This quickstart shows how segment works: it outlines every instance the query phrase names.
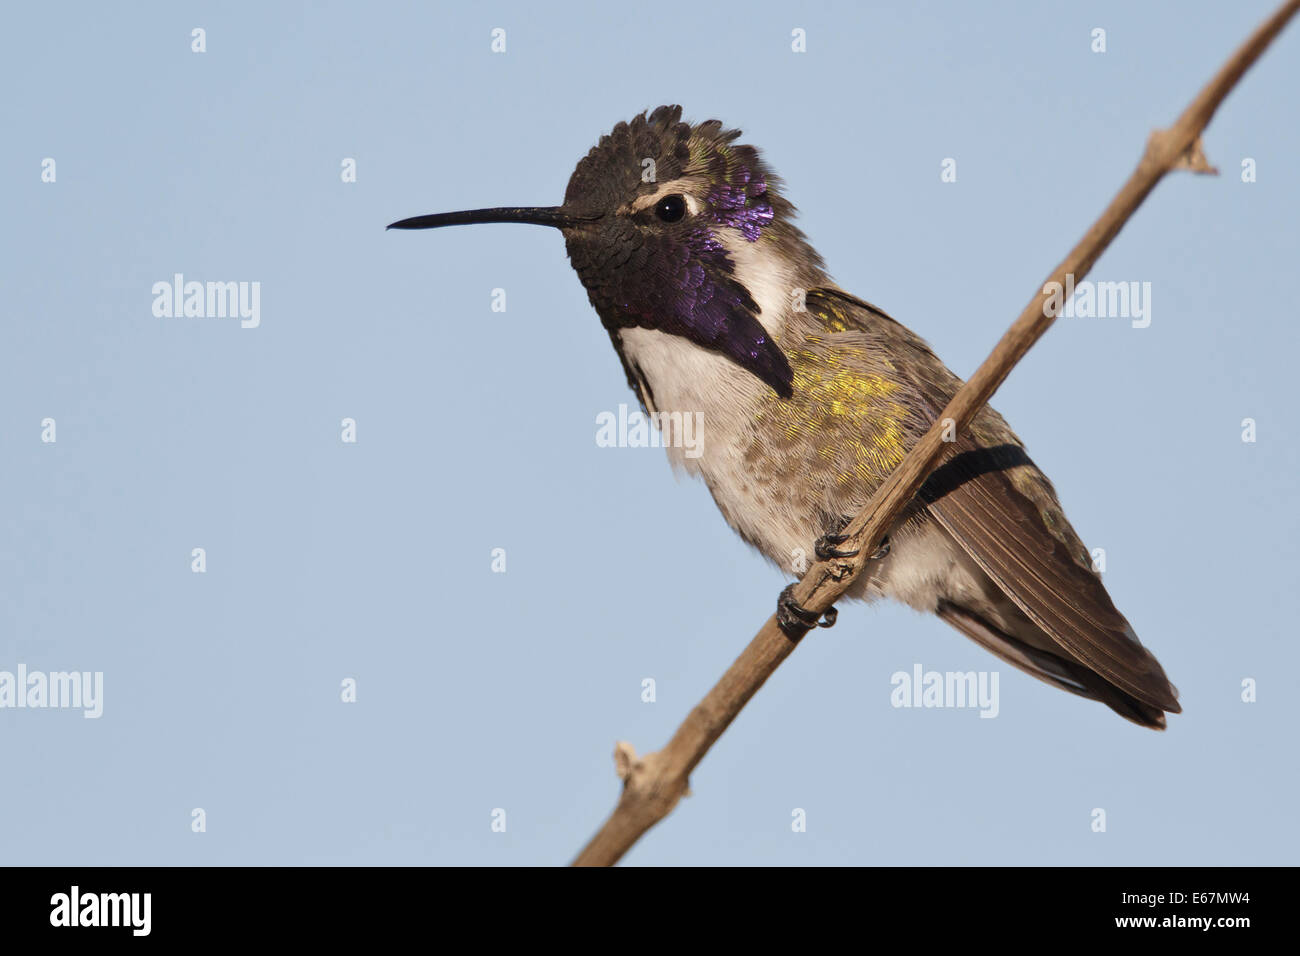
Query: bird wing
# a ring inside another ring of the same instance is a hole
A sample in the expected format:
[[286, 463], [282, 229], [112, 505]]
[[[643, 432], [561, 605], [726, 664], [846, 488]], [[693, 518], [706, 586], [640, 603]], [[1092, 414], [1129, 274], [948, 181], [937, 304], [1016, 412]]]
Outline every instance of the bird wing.
[[[1021, 611], [1071, 656], [1135, 699], [1173, 713], [1181, 712], [1174, 689], [1155, 657], [1141, 644], [1131, 626], [1113, 604], [1082, 543], [1064, 515], [1051, 484], [1028, 457], [1015, 434], [993, 409], [984, 408], [947, 458], [928, 478], [918, 496], [932, 515]], [[818, 289], [808, 293], [809, 308], [826, 309], [833, 327], [827, 330], [855, 330], [882, 337], [888, 342], [891, 363], [915, 391], [916, 403], [924, 409], [925, 426], [936, 419], [961, 384], [922, 340], [880, 310], [837, 289]]]
[[954, 455], [930, 476], [920, 493], [930, 513], [1018, 607], [1070, 655], [1137, 700], [1176, 713], [1180, 711], [1176, 693], [1155, 657], [1141, 644], [1131, 626], [1114, 605], [1069, 525], [1045, 479], [1018, 446], [982, 449], [967, 436]]

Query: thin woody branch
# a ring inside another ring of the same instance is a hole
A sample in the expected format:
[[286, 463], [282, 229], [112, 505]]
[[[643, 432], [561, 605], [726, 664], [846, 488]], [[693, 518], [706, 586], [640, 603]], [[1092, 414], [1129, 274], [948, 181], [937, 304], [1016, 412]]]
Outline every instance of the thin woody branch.
[[[956, 435], [966, 428], [1023, 356], [1054, 322], [1056, 310], [1049, 283], [1064, 287], [1067, 274], [1080, 282], [1164, 175], [1178, 169], [1214, 173], [1203, 153], [1199, 138], [1220, 104], [1300, 7], [1300, 0], [1288, 0], [1238, 49], [1169, 129], [1154, 131], [1135, 170], [1099, 218], [1055, 270], [972, 377], [957, 392], [936, 421], [843, 532], [850, 536], [842, 548], [859, 552], [854, 558], [815, 563], [793, 589], [793, 600], [810, 611], [823, 612], [832, 607], [865, 566], [926, 479], [950, 449], [942, 434]], [[643, 834], [671, 811], [687, 789], [690, 774], [754, 694], [798, 644], [782, 630], [773, 615], [700, 703], [693, 709], [663, 749], [638, 759], [629, 744], [620, 744], [616, 756], [617, 768], [625, 790], [611, 816], [574, 861], [574, 865], [613, 865]]]

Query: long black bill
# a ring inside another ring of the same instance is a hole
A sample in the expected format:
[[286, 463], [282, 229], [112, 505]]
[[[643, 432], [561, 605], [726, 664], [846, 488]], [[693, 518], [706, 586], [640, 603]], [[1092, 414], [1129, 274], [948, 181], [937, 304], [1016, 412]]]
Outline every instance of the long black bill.
[[448, 226], [487, 223], [529, 223], [563, 228], [575, 226], [596, 220], [595, 216], [576, 216], [567, 212], [561, 207], [499, 207], [420, 216], [409, 218], [390, 224], [387, 229], [427, 229]]

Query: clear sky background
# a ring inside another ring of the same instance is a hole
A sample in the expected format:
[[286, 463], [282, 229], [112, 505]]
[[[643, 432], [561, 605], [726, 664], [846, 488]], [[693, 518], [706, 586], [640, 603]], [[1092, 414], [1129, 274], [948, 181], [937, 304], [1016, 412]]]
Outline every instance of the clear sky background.
[[[1, 22], [0, 327], [0, 669], [103, 671], [103, 717], [67, 710], [0, 710], [0, 862], [31, 864], [549, 864], [569, 861], [615, 804], [614, 741], [657, 749], [769, 615], [784, 579], [729, 531], [702, 484], [674, 478], [661, 449], [597, 448], [595, 416], [636, 401], [554, 231], [516, 225], [422, 233], [384, 232], [395, 218], [472, 206], [559, 203], [575, 163], [613, 123], [665, 102], [742, 128], [773, 164], [837, 281], [920, 332], [959, 375], [969, 374], [1134, 167], [1149, 131], [1170, 121], [1272, 6], [1272, 2], [581, 4], [294, 4], [10, 5]], [[693, 774], [693, 794], [626, 857], [629, 864], [1244, 864], [1297, 862], [1296, 580], [1300, 547], [1293, 284], [1300, 247], [1300, 28], [1293, 25], [1226, 102], [1204, 142], [1222, 177], [1177, 176], [1161, 184], [1095, 269], [1093, 278], [1152, 283], [1152, 321], [1062, 319], [996, 396], [1089, 546], [1107, 550], [1107, 588], [1179, 687], [1185, 711], [1160, 735], [1014, 671], [937, 620], [896, 606], [844, 606], [837, 627], [808, 637]], [[914, 667], [1000, 673], [1000, 714], [892, 708], [890, 676]], [[261, 324], [153, 316], [153, 283], [185, 278], [261, 282]], [[958, 182], [940, 183], [944, 158], [958, 160]], [[1092, 28], [1107, 30], [1107, 52], [1090, 52]], [[341, 419], [357, 420], [357, 443], [341, 442]], [[491, 549], [506, 548], [507, 573], [492, 573]], [[507, 52], [490, 52], [492, 28], [506, 29]], [[191, 573], [193, 548], [206, 548], [207, 573]], [[507, 312], [490, 311], [492, 289], [507, 289]], [[807, 53], [790, 51], [792, 29], [806, 29]], [[42, 419], [57, 420], [57, 443], [41, 442]], [[205, 28], [207, 52], [191, 53], [192, 28]], [[357, 702], [340, 702], [343, 679], [357, 680]], [[1258, 702], [1241, 702], [1245, 678], [1258, 681]], [[340, 181], [346, 157], [357, 160], [357, 183]]]

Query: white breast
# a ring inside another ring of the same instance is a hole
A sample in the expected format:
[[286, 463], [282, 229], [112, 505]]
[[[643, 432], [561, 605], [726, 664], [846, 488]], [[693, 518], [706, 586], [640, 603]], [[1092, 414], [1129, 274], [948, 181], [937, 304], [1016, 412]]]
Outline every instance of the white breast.
[[[728, 522], [781, 566], [788, 567], [795, 549], [806, 549], [806, 516], [787, 513], [772, 501], [772, 490], [764, 483], [774, 477], [755, 474], [744, 453], [753, 443], [755, 411], [771, 387], [721, 354], [703, 348], [685, 338], [650, 329], [632, 328], [620, 332], [625, 358], [641, 372], [652, 393], [655, 412], [699, 413], [700, 456], [688, 458], [681, 447], [667, 447], [674, 468], [703, 477]], [[785, 328], [794, 283], [786, 263], [764, 243], [751, 243], [728, 231], [720, 237], [732, 261], [735, 275], [760, 307], [759, 321], [778, 343]]]

